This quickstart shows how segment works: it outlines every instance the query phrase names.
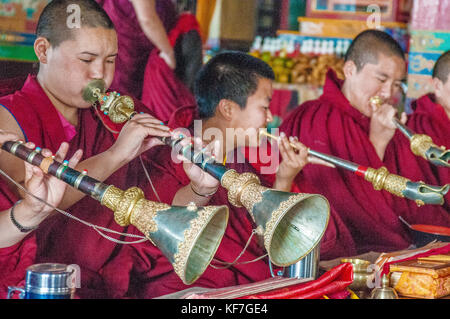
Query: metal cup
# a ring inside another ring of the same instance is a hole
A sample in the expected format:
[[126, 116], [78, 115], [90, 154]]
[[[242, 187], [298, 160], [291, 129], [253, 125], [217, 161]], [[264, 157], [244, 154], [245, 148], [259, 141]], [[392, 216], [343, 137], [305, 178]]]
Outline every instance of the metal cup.
[[312, 278], [317, 279], [318, 275], [320, 256], [320, 243], [314, 249], [298, 262], [290, 266], [285, 268], [283, 275], [283, 277], [294, 278]]
[[36, 264], [27, 268], [24, 288], [16, 287], [8, 287], [8, 293], [7, 298], [10, 299], [13, 293], [16, 291], [20, 292], [19, 297], [21, 299], [72, 299], [76, 288], [72, 286], [72, 276], [76, 270], [69, 268], [66, 264], [48, 263], [44, 263], [42, 264]]
[[[319, 272], [320, 250], [320, 242], [313, 250], [300, 260], [296, 263], [290, 266], [286, 267], [278, 272], [277, 275], [288, 278], [310, 278], [317, 279]], [[274, 275], [272, 271], [271, 263], [269, 263], [270, 269], [273, 277]]]

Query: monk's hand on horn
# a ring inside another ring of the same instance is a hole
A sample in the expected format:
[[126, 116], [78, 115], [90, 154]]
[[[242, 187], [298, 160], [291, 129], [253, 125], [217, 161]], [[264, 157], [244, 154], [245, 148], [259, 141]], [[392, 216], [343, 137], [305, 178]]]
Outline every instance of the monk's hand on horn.
[[296, 137], [291, 137], [288, 139], [282, 131], [278, 140], [278, 144], [280, 152], [282, 158], [276, 173], [276, 179], [273, 187], [278, 190], [290, 191], [291, 187], [296, 175], [299, 173], [308, 162], [308, 148], [300, 142]]
[[[215, 178], [203, 170], [189, 159], [187, 159], [181, 155], [177, 155], [177, 159], [183, 162], [183, 168], [190, 181], [190, 187], [195, 194], [200, 196], [209, 197], [216, 192], [219, 186], [219, 181]], [[180, 142], [182, 146], [189, 144], [191, 144], [196, 154], [200, 152], [206, 156], [214, 158], [219, 151], [220, 143], [216, 140], [206, 145], [200, 138], [196, 137], [194, 139], [186, 138]], [[205, 157], [197, 156], [199, 163]]]
[[[384, 153], [387, 146], [394, 135], [396, 130], [396, 126], [394, 122], [394, 118], [397, 114], [397, 110], [391, 105], [387, 103], [384, 103], [378, 106], [374, 104], [371, 104], [372, 112], [370, 118], [370, 123], [369, 138], [381, 160], [384, 158]], [[406, 114], [402, 113], [402, 121], [406, 121]]]
[[[53, 208], [38, 200], [34, 196], [44, 200], [53, 206], [58, 206], [62, 199], [67, 186], [67, 184], [56, 177], [46, 174], [38, 167], [24, 161], [25, 165], [25, 187], [33, 196], [29, 194], [24, 194], [23, 204], [27, 207], [28, 217], [31, 224], [37, 224], [47, 217], [49, 213], [53, 211]], [[55, 161], [62, 162], [68, 153], [69, 147], [68, 143], [63, 142], [53, 157], [51, 150], [45, 148], [40, 151], [43, 156], [48, 158], [52, 156]], [[67, 162], [68, 167], [74, 168], [78, 164], [82, 157], [83, 151], [78, 149]]]
[[158, 119], [148, 114], [137, 114], [124, 125], [115, 143], [110, 149], [115, 156], [120, 159], [125, 164], [156, 145], [163, 145], [162, 141], [158, 137], [171, 137], [170, 128]]

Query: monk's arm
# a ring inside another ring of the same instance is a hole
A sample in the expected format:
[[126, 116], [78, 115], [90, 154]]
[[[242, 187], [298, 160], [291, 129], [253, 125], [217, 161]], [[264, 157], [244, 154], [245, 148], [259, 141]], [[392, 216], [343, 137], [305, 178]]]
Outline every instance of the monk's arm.
[[168, 38], [167, 33], [162, 22], [157, 13], [155, 0], [131, 0], [140, 26], [146, 36], [161, 52], [165, 54], [164, 58], [169, 66], [174, 69], [176, 64], [174, 51]]

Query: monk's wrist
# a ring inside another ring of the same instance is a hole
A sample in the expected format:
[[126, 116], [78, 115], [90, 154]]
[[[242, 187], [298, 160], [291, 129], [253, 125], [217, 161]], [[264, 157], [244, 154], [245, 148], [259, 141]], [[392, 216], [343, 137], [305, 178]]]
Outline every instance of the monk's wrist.
[[[22, 200], [18, 202], [11, 208], [12, 212], [10, 212], [12, 219], [22, 227], [31, 229], [35, 228], [49, 215], [50, 211], [46, 212], [43, 212], [43, 208], [39, 205], [35, 205], [29, 204], [26, 200]], [[41, 207], [38, 210], [37, 207]]]

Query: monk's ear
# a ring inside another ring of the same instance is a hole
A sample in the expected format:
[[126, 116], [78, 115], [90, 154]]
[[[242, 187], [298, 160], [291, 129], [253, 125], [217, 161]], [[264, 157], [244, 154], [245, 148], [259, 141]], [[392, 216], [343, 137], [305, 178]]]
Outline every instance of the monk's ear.
[[432, 79], [432, 85], [434, 92], [434, 93], [438, 98], [442, 95], [441, 93], [443, 89], [444, 85], [444, 84], [440, 79], [435, 77], [435, 78]]
[[235, 112], [235, 103], [231, 101], [226, 99], [221, 99], [217, 107], [216, 114], [220, 115], [223, 118], [228, 121], [230, 121], [233, 119]]
[[34, 45], [34, 50], [36, 55], [39, 60], [40, 63], [46, 64], [48, 60], [48, 51], [50, 47], [50, 43], [49, 43], [48, 39], [47, 39], [43, 37], [39, 37], [35, 40]]
[[343, 72], [345, 76], [346, 80], [347, 79], [351, 77], [357, 73], [357, 67], [355, 63], [353, 61], [349, 60], [345, 62], [343, 66]]

